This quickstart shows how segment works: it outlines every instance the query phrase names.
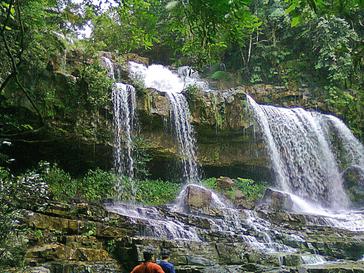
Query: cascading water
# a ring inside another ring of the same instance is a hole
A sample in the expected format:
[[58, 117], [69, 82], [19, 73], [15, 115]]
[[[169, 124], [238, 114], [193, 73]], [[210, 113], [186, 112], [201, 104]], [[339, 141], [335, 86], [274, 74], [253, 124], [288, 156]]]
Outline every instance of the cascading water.
[[[199, 215], [199, 217], [207, 219], [210, 223], [212, 229], [216, 232], [227, 234], [235, 235], [242, 239], [253, 249], [269, 253], [280, 252], [296, 252], [296, 250], [288, 246], [274, 240], [274, 238], [277, 234], [282, 235], [276, 230], [274, 230], [269, 222], [259, 217], [254, 211], [246, 210], [239, 210], [234, 208], [225, 201], [220, 198], [217, 194], [199, 185], [189, 184], [180, 193], [175, 204], [171, 209], [176, 212], [181, 213], [190, 213], [188, 206], [189, 195], [193, 192], [201, 192], [207, 195], [210, 200], [209, 201], [208, 208], [219, 216], [217, 217], [209, 217], [209, 215], [202, 215], [198, 212], [192, 212], [192, 214]], [[303, 239], [296, 240], [298, 239], [292, 237], [288, 241], [298, 241]], [[197, 199], [196, 195], [193, 199]]]
[[149, 88], [153, 88], [166, 93], [171, 105], [171, 119], [173, 126], [183, 167], [183, 174], [184, 180], [188, 183], [195, 183], [199, 181], [199, 177], [194, 132], [192, 125], [190, 123], [190, 114], [188, 104], [185, 97], [181, 92], [189, 85], [195, 84], [200, 85], [202, 81], [197, 81], [190, 77], [189, 73], [184, 68], [180, 72], [183, 77], [183, 79], [162, 65], [152, 65], [148, 67], [130, 61], [130, 73], [134, 79], [142, 81], [145, 87]]
[[[129, 177], [133, 177], [134, 173], [133, 147], [132, 136], [135, 120], [136, 96], [135, 88], [133, 86], [119, 82], [120, 81], [118, 68], [114, 66], [111, 60], [105, 57], [102, 57], [102, 61], [104, 65], [108, 70], [108, 74], [115, 82], [112, 87], [113, 116], [114, 132], [114, 166], [115, 170], [118, 175], [125, 175]], [[119, 200], [123, 191], [121, 179], [118, 179], [116, 188], [118, 195]], [[132, 184], [132, 191], [135, 190]]]
[[335, 148], [334, 142], [336, 141], [333, 140], [331, 145], [336, 153], [337, 154], [341, 151], [342, 155], [337, 155], [337, 160], [339, 162], [346, 167], [356, 165], [363, 169], [364, 169], [364, 145], [358, 140], [355, 137], [346, 125], [339, 119], [333, 116], [327, 115], [322, 115], [322, 125], [325, 129], [326, 136], [329, 140], [331, 136], [335, 136], [338, 140], [335, 146], [340, 146]]
[[138, 224], [143, 226], [143, 228], [139, 230], [139, 235], [145, 237], [152, 237], [168, 239], [179, 240], [200, 241], [195, 229], [187, 226], [183, 223], [175, 219], [170, 219], [166, 216], [162, 215], [156, 208], [150, 207], [145, 207], [133, 205], [121, 204], [115, 203], [117, 204], [109, 204], [105, 207], [111, 212], [116, 213], [120, 215], [126, 216], [132, 220], [134, 224]]
[[348, 200], [343, 188], [343, 183], [339, 168], [334, 154], [330, 147], [329, 141], [325, 136], [323, 128], [321, 126], [323, 115], [315, 112], [309, 112], [299, 108], [291, 108], [291, 109], [262, 105], [258, 105], [251, 97], [247, 96], [249, 103], [259, 125], [263, 132], [268, 147], [273, 169], [276, 175], [276, 181], [282, 190], [296, 194], [302, 197], [325, 205], [334, 208], [344, 208], [348, 207]]
[[133, 118], [133, 114], [135, 106], [135, 90], [133, 86], [121, 83], [115, 83], [113, 87], [112, 93], [112, 97], [114, 114], [114, 126], [115, 130], [114, 139], [115, 146], [114, 153], [114, 166], [118, 174], [123, 174], [133, 178], [133, 171], [134, 161], [132, 155], [132, 140]]

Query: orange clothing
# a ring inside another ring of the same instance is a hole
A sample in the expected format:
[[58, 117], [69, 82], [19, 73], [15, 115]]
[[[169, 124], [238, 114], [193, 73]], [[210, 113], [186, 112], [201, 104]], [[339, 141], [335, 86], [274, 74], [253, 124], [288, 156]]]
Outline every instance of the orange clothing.
[[152, 262], [143, 262], [143, 263], [135, 267], [134, 268], [131, 272], [132, 273], [165, 273], [161, 267], [157, 264]]

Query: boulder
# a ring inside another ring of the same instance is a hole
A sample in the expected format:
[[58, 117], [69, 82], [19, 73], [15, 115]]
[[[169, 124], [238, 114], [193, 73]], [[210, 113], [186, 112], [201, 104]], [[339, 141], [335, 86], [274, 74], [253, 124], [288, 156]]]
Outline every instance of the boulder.
[[268, 188], [265, 192], [265, 193], [261, 201], [260, 200], [259, 208], [262, 209], [270, 210], [275, 211], [292, 211], [294, 203], [289, 194], [284, 192], [274, 190], [270, 188]]
[[186, 204], [189, 208], [193, 210], [194, 209], [206, 209], [211, 206], [210, 205], [212, 201], [212, 192], [205, 188], [194, 185], [189, 185], [186, 189]]
[[182, 194], [182, 199], [184, 203], [183, 206], [186, 212], [190, 213], [199, 214], [205, 214], [214, 216], [223, 214], [222, 211], [224, 205], [214, 193], [210, 190], [198, 185], [191, 184], [186, 187]]
[[231, 178], [227, 177], [220, 176], [216, 181], [216, 184], [218, 188], [218, 189], [223, 190], [231, 190], [235, 183]]

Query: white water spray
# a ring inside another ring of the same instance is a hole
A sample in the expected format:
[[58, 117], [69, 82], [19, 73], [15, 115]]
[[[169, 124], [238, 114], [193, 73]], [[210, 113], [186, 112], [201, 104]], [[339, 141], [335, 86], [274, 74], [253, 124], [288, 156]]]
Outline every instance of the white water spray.
[[183, 174], [184, 180], [188, 183], [195, 183], [199, 181], [199, 177], [196, 150], [196, 142], [193, 128], [190, 122], [191, 117], [187, 101], [183, 94], [181, 93], [188, 85], [197, 84], [189, 75], [185, 75], [184, 80], [175, 73], [161, 65], [152, 65], [148, 67], [141, 64], [131, 62], [129, 63], [131, 76], [136, 80], [140, 80], [146, 88], [153, 88], [166, 93], [171, 105], [171, 119], [173, 126], [183, 167]]
[[329, 142], [326, 138], [320, 124], [322, 114], [306, 111], [300, 108], [284, 108], [262, 105], [258, 105], [251, 97], [247, 96], [250, 105], [256, 117], [258, 123], [263, 131], [274, 171], [275, 171], [277, 183], [282, 190], [296, 194], [304, 198], [335, 208], [347, 208], [349, 202], [343, 188], [343, 181], [333, 152], [330, 148]]
[[[119, 175], [125, 175], [132, 178], [134, 174], [133, 145], [132, 140], [133, 130], [135, 123], [136, 95], [135, 89], [133, 86], [119, 82], [120, 80], [120, 72], [114, 65], [111, 60], [103, 56], [101, 59], [104, 66], [107, 68], [109, 77], [116, 81], [112, 87], [113, 116], [114, 132], [114, 164], [115, 172]], [[121, 178], [117, 180], [116, 190], [118, 194], [118, 198], [120, 200], [123, 189]], [[132, 186], [132, 191], [135, 191], [133, 184]]]

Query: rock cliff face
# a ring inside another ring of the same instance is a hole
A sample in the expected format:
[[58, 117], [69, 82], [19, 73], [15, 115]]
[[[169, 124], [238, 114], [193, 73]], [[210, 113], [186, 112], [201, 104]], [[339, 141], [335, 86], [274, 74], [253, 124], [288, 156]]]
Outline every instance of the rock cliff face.
[[[191, 121], [194, 126], [196, 135], [198, 160], [207, 175], [218, 175], [243, 176], [270, 180], [269, 164], [260, 135], [254, 135], [253, 122], [246, 106], [245, 92], [237, 90], [223, 92], [213, 91], [208, 93], [197, 89], [186, 93], [192, 117]], [[141, 129], [141, 135], [145, 140], [155, 160], [166, 161], [170, 160], [175, 161], [178, 157], [176, 147], [172, 134], [168, 130], [170, 107], [169, 102], [165, 94], [152, 89], [139, 91], [138, 102], [138, 113]]]
[[[244, 177], [259, 180], [272, 181], [270, 165], [261, 137], [254, 129], [254, 122], [247, 107], [245, 94], [251, 94], [258, 102], [290, 106], [295, 105], [301, 105], [309, 107], [318, 107], [323, 106], [318, 103], [314, 105], [309, 104], [310, 92], [303, 88], [290, 88], [267, 85], [252, 85], [226, 90], [206, 92], [193, 88], [188, 89], [185, 94], [188, 100], [197, 141], [198, 162], [201, 166], [206, 176], [217, 176]], [[80, 112], [78, 116], [72, 117], [72, 123], [65, 119], [66, 113], [52, 121], [49, 126], [35, 136], [25, 137], [13, 140], [14, 145], [10, 148], [10, 155], [16, 159], [14, 168], [26, 168], [40, 160], [46, 160], [58, 163], [64, 168], [74, 174], [78, 175], [90, 168], [100, 167], [109, 170], [112, 166], [112, 107], [109, 106], [97, 113]], [[152, 157], [149, 166], [153, 177], [176, 179], [180, 177], [178, 165], [178, 159], [177, 146], [168, 125], [170, 121], [170, 106], [166, 95], [153, 89], [137, 88], [137, 114], [139, 121], [138, 134], [145, 142], [145, 147]], [[80, 94], [86, 93], [84, 83], [78, 80], [77, 71], [71, 74], [57, 71], [48, 71], [44, 77], [44, 85], [48, 84], [62, 100], [62, 95], [74, 92]], [[131, 83], [125, 68], [120, 65], [124, 81]]]
[[[232, 89], [205, 92], [196, 88], [190, 88], [186, 90], [185, 95], [187, 97], [192, 117], [191, 121], [194, 126], [196, 132], [198, 160], [207, 176], [215, 176], [224, 175], [232, 177], [240, 176], [272, 182], [269, 158], [267, 156], [262, 137], [258, 132], [254, 130], [255, 122], [247, 105], [246, 94], [253, 96], [258, 102], [289, 106], [303, 106], [310, 108], [325, 107], [322, 103], [309, 101], [310, 93], [308, 89], [302, 88], [291, 89], [284, 87], [265, 85], [256, 85], [252, 86], [243, 86]], [[166, 164], [166, 169], [170, 169], [167, 162], [174, 162], [177, 158], [176, 144], [168, 128], [170, 107], [169, 102], [165, 94], [152, 89], [139, 89], [138, 96], [138, 112], [142, 137], [146, 140], [148, 147], [153, 155], [154, 160]]]

